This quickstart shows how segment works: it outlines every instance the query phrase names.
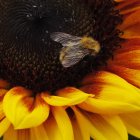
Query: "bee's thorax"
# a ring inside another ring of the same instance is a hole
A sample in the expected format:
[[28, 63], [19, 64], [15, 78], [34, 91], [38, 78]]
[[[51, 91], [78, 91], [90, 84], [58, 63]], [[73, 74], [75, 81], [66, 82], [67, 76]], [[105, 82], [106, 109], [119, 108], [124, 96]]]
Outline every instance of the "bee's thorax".
[[84, 37], [81, 39], [81, 43], [83, 47], [90, 50], [92, 55], [94, 55], [98, 54], [100, 50], [100, 46], [99, 42], [94, 39], [91, 37]]

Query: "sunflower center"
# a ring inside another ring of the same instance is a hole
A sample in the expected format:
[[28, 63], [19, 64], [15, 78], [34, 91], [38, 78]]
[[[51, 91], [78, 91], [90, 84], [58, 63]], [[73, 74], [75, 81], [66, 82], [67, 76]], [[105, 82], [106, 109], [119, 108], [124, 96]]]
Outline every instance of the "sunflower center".
[[[74, 86], [78, 85], [79, 81], [88, 73], [94, 70], [105, 64], [108, 59], [112, 56], [114, 51], [120, 44], [121, 39], [119, 38], [120, 31], [116, 29], [116, 26], [122, 22], [121, 15], [120, 17], [119, 12], [115, 8], [115, 2], [112, 0], [93, 0], [93, 4], [89, 5], [89, 3], [85, 0], [17, 0], [0, 0], [0, 77], [10, 82], [12, 86], [23, 86], [27, 88], [31, 89], [35, 91], [43, 91], [45, 90], [54, 91], [57, 89], [62, 88], [66, 86]], [[85, 36], [89, 36], [93, 38], [99, 42], [101, 49], [99, 53], [95, 56], [88, 55], [80, 60], [78, 63], [70, 67], [66, 68], [62, 65], [59, 58], [60, 52], [63, 46], [59, 43], [54, 41], [50, 38], [50, 34], [54, 32], [61, 32], [80, 37]]]

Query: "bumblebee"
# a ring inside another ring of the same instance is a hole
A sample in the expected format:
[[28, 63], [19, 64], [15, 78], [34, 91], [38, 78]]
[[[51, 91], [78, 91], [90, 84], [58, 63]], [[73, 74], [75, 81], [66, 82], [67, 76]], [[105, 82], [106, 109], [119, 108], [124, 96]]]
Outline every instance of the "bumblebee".
[[85, 37], [79, 37], [64, 33], [60, 32], [56, 32], [52, 33], [51, 36], [50, 36], [52, 40], [62, 44], [62, 50], [61, 48], [59, 59], [63, 67], [67, 68], [72, 66], [76, 64], [82, 59], [86, 56], [89, 55], [95, 56], [99, 53], [101, 48], [99, 43], [91, 37], [83, 36]]

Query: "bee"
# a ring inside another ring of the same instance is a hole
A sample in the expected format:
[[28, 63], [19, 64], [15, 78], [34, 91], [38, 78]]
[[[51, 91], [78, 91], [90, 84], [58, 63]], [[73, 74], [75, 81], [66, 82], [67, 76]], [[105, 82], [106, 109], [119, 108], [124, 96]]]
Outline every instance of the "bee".
[[95, 40], [91, 37], [83, 36], [85, 37], [80, 37], [71, 35], [66, 33], [58, 32], [53, 32], [55, 33], [51, 33], [50, 38], [54, 41], [59, 43], [63, 46], [60, 52], [60, 53], [59, 59], [63, 67], [67, 68], [72, 66], [76, 64], [86, 56], [88, 55], [95, 56], [98, 54], [101, 48], [99, 42]]

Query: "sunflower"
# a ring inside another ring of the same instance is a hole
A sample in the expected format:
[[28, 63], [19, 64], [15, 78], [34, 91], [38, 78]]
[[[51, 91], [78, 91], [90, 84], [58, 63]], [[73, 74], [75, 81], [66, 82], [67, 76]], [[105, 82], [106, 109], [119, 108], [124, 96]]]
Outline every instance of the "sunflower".
[[[8, 0], [0, 0], [0, 78], [0, 135], [5, 140], [88, 140], [92, 139], [101, 140], [128, 140], [128, 133], [134, 136], [140, 138], [140, 77], [140, 25], [140, 0], [99, 0], [84, 1], [74, 0], [27, 0], [13, 0], [12, 2]], [[69, 68], [64, 68], [58, 60], [58, 55], [62, 47], [60, 43], [50, 40], [49, 32], [64, 32], [78, 36], [88, 35], [100, 42], [101, 50], [96, 56], [87, 56], [77, 64]]]

